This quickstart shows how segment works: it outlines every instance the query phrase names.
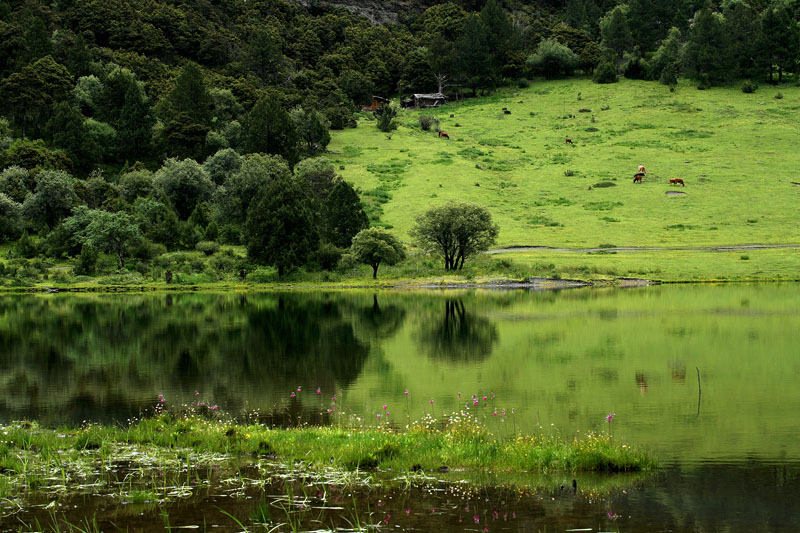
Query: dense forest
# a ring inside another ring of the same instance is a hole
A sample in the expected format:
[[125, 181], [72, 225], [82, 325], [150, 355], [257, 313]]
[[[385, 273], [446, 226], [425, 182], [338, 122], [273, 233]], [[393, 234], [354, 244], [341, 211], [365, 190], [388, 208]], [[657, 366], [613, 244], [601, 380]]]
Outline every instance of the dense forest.
[[[311, 262], [317, 268], [334, 268], [356, 234], [370, 225], [355, 191], [321, 155], [330, 140], [329, 130], [356, 126], [354, 113], [374, 95], [390, 96], [421, 92], [480, 94], [506, 84], [527, 85], [532, 77], [591, 76], [599, 83], [615, 82], [619, 75], [674, 85], [679, 77], [691, 78], [699, 88], [744, 79], [743, 90], [753, 90], [757, 83], [781, 82], [800, 71], [800, 1], [726, 0], [718, 4], [696, 0], [578, 0], [529, 2], [496, 0], [386, 5], [397, 14], [395, 22], [375, 23], [340, 6], [317, 2], [305, 5], [277, 0], [115, 0], [11, 1], [0, 1], [0, 242], [14, 242], [2, 267], [7, 276], [22, 278], [37, 272], [25, 258], [76, 259], [74, 273], [90, 275], [100, 270], [138, 273], [170, 281], [172, 264], [160, 257], [171, 251], [198, 250], [211, 257], [219, 274], [244, 276], [252, 264], [270, 264], [280, 272]], [[245, 245], [248, 258], [218, 253], [221, 244]]]

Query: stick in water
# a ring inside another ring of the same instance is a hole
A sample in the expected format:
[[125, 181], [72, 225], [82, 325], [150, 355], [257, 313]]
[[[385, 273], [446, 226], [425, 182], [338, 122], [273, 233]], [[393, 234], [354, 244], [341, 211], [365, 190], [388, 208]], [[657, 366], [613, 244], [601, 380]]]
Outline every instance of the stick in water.
[[699, 417], [700, 410], [700, 406], [701, 392], [702, 394], [701, 387], [700, 376], [699, 367], [696, 367], [698, 382], [698, 400], [697, 415], [695, 416]]

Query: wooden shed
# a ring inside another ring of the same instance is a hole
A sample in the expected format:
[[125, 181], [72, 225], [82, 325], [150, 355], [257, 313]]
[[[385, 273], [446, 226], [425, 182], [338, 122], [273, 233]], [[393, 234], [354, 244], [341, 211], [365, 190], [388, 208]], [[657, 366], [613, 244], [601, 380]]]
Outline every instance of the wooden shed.
[[385, 98], [377, 96], [373, 96], [372, 104], [368, 105], [362, 105], [362, 111], [371, 111], [373, 112], [382, 107], [389, 104], [389, 100]]
[[432, 93], [428, 94], [413, 94], [414, 102], [414, 106], [418, 108], [428, 108], [439, 107], [447, 103], [447, 97], [440, 93]]

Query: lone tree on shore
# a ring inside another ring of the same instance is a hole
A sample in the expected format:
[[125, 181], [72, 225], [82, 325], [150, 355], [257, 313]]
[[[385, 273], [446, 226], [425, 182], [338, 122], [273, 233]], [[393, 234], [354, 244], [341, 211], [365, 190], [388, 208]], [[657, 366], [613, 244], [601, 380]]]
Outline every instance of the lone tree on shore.
[[486, 250], [495, 243], [499, 230], [498, 226], [492, 222], [492, 216], [486, 208], [469, 203], [451, 202], [445, 205], [433, 207], [418, 217], [416, 224], [410, 233], [420, 247], [442, 256], [446, 270], [461, 270], [467, 257]]
[[373, 269], [373, 279], [377, 279], [377, 272], [381, 263], [394, 265], [404, 260], [406, 256], [403, 246], [395, 236], [379, 228], [372, 227], [360, 231], [353, 239], [350, 253], [357, 262], [370, 265]]

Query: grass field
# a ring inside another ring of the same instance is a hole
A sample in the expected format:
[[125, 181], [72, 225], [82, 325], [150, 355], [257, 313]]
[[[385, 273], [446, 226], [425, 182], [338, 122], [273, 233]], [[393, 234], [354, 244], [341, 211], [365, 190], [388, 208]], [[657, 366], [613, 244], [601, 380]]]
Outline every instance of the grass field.
[[[575, 79], [533, 83], [529, 89], [504, 89], [490, 96], [451, 104], [435, 110], [401, 111], [399, 128], [388, 139], [368, 117], [361, 117], [358, 128], [333, 133], [330, 156], [344, 177], [361, 188], [374, 221], [392, 228], [407, 243], [415, 217], [429, 206], [459, 199], [487, 206], [500, 227], [498, 245], [541, 245], [558, 247], [635, 246], [695, 246], [758, 243], [800, 243], [800, 226], [797, 221], [800, 192], [799, 151], [800, 88], [763, 86], [754, 94], [743, 94], [737, 86], [702, 91], [683, 83], [673, 93], [658, 83], [624, 80], [607, 86]], [[641, 262], [645, 255], [619, 254], [602, 258], [603, 263], [626, 262], [622, 269], [651, 270], [659, 267], [659, 260]], [[419, 114], [435, 115], [451, 137], [448, 141], [418, 127]], [[755, 273], [752, 264], [741, 267], [741, 254], [752, 258], [765, 252], [728, 253], [732, 276], [742, 268]], [[673, 254], [678, 261], [707, 261], [709, 254]], [[631, 183], [640, 163], [649, 170], [642, 184]], [[799, 263], [796, 251], [784, 252], [794, 273]], [[668, 178], [683, 178], [687, 187], [668, 186]], [[679, 196], [667, 196], [668, 191], [687, 193]]]

